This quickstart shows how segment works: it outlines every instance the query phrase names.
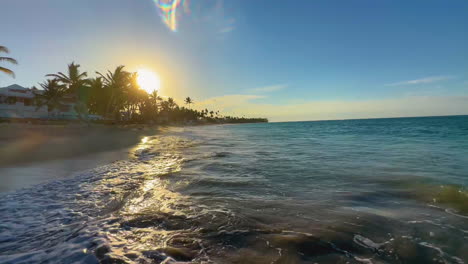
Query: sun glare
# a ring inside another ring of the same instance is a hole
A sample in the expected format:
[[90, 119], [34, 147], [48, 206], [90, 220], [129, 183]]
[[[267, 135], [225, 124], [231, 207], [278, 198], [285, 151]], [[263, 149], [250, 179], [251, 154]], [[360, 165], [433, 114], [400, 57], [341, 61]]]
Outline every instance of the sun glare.
[[149, 70], [143, 69], [137, 71], [138, 75], [138, 83], [142, 89], [148, 92], [149, 93], [151, 93], [156, 90], [156, 91], [160, 89], [161, 82], [159, 76], [153, 72]]

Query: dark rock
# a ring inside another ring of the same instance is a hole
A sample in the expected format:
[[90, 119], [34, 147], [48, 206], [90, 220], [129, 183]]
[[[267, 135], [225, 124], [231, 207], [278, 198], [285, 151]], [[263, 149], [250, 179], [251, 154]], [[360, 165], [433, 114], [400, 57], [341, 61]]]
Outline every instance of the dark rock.
[[100, 263], [103, 264], [129, 264], [126, 261], [116, 257], [106, 256], [104, 258], [100, 260]]
[[97, 247], [95, 251], [95, 255], [98, 259], [102, 259], [106, 257], [104, 256], [111, 251], [110, 250], [109, 246], [105, 245], [100, 245], [102, 246]]
[[163, 248], [156, 250], [163, 253], [179, 261], [191, 261], [196, 256], [196, 252], [195, 251], [184, 248], [166, 247], [168, 248]]
[[168, 256], [163, 255], [160, 251], [154, 250], [151, 250], [147, 251], [143, 251], [142, 254], [146, 257], [154, 260], [160, 262], [164, 261], [167, 257]]
[[136, 253], [132, 253], [134, 252], [125, 254], [125, 258], [126, 257], [133, 260], [138, 258], [140, 256]]

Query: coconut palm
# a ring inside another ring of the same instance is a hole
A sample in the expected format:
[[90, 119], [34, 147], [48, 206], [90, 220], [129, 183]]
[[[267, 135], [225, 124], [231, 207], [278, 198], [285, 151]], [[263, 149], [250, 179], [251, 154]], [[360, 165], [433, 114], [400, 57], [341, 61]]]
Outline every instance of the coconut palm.
[[104, 88], [102, 77], [98, 77], [91, 79], [89, 83], [90, 90], [89, 97], [87, 104], [89, 111], [90, 112], [94, 114], [104, 115], [105, 113], [106, 102], [108, 98], [108, 90]]
[[190, 108], [190, 105], [194, 103], [192, 99], [189, 97], [188, 96], [185, 100], [185, 104], [187, 104]]
[[[122, 121], [122, 116], [128, 122], [147, 122], [154, 123], [203, 121], [208, 122], [219, 122], [219, 111], [199, 110], [189, 108], [194, 103], [192, 98], [188, 97], [184, 100], [188, 107], [179, 107], [173, 98], [162, 99], [157, 90], [149, 94], [140, 88], [137, 81], [137, 74], [125, 71], [123, 66], [118, 66], [114, 70], [103, 73], [95, 72], [99, 76], [88, 80], [86, 72], [80, 72], [80, 65], [72, 63], [68, 67], [68, 72], [46, 75], [53, 78], [41, 84], [45, 92], [34, 90], [37, 95], [37, 101], [38, 108], [44, 105], [48, 106], [50, 111], [65, 108], [64, 101], [77, 101], [75, 108], [80, 118], [88, 112], [112, 119], [116, 121]], [[223, 118], [223, 122], [232, 123], [259, 122], [266, 122], [266, 119], [255, 119], [232, 117], [227, 116]], [[1, 51], [6, 51], [2, 46]]]
[[[13, 64], [17, 64], [17, 61], [14, 59], [10, 57], [4, 57], [0, 56], [0, 62], [5, 61]], [[13, 71], [7, 68], [1, 67], [0, 65], [0, 72], [2, 72], [9, 75], [13, 77], [15, 77], [15, 75]], [[4, 46], [0, 46], [0, 53], [9, 53], [9, 49]]]
[[138, 73], [129, 73], [126, 87], [124, 91], [124, 98], [125, 96], [124, 105], [124, 111], [128, 119], [133, 119], [137, 118], [143, 107], [144, 99], [148, 97], [146, 91], [142, 90], [138, 82]]
[[77, 95], [85, 87], [86, 87], [89, 82], [87, 78], [87, 72], [79, 72], [80, 65], [73, 62], [68, 65], [68, 73], [66, 74], [59, 72], [55, 74], [49, 74], [45, 76], [49, 77], [53, 77], [63, 84], [67, 86], [67, 92]]
[[169, 108], [169, 109], [173, 110], [171, 109], [174, 109], [177, 105], [172, 97], [169, 97], [167, 100]]
[[159, 103], [162, 99], [158, 94], [158, 93], [155, 89], [153, 92], [149, 94], [149, 97], [152, 102], [156, 107], [156, 110]]
[[110, 117], [115, 117], [120, 118], [120, 110], [122, 110], [124, 106], [126, 98], [125, 97], [128, 89], [130, 76], [129, 72], [124, 71], [124, 66], [119, 66], [113, 71], [108, 71], [105, 75], [99, 72], [95, 72], [103, 79], [104, 87], [109, 90], [109, 97], [106, 106], [106, 115]]
[[87, 72], [79, 72], [80, 65], [73, 62], [68, 65], [68, 73], [66, 74], [59, 72], [55, 74], [49, 74], [45, 76], [49, 77], [53, 77], [60, 83], [66, 86], [66, 92], [72, 96], [73, 96], [76, 101], [75, 106], [75, 110], [78, 114], [78, 118], [82, 119], [82, 118], [87, 116], [87, 107], [86, 107], [88, 84], [89, 86], [89, 79], [87, 79]]
[[52, 112], [57, 109], [59, 109], [65, 106], [63, 102], [64, 97], [67, 92], [65, 85], [61, 84], [58, 80], [54, 79], [50, 79], [39, 85], [44, 89], [41, 94], [35, 89], [36, 96], [35, 97], [37, 109], [38, 109], [44, 106], [48, 106], [48, 113]]

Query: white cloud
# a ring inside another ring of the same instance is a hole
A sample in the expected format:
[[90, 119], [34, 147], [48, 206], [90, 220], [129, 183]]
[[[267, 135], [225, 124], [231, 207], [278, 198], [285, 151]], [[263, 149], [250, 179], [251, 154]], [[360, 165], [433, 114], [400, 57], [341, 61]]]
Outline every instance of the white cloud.
[[254, 93], [265, 93], [272, 92], [284, 89], [288, 87], [289, 86], [284, 84], [280, 84], [278, 85], [273, 85], [262, 87], [257, 88], [249, 90], [249, 92]]
[[403, 86], [408, 85], [425, 84], [437, 82], [446, 80], [451, 79], [454, 77], [452, 76], [430, 76], [432, 77], [428, 77], [419, 79], [405, 81], [387, 84], [385, 85], [388, 86]]

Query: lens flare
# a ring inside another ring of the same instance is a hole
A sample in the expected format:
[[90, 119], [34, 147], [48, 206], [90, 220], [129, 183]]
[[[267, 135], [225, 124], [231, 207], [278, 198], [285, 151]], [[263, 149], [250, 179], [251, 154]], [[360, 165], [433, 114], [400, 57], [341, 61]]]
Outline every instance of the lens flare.
[[163, 21], [166, 25], [171, 31], [176, 32], [177, 30], [177, 22], [178, 16], [177, 18], [178, 9], [184, 4], [184, 0], [154, 0], [159, 11], [161, 17]]

